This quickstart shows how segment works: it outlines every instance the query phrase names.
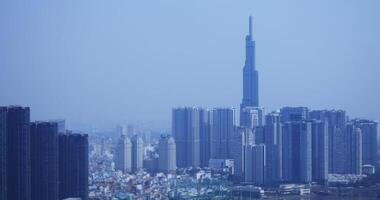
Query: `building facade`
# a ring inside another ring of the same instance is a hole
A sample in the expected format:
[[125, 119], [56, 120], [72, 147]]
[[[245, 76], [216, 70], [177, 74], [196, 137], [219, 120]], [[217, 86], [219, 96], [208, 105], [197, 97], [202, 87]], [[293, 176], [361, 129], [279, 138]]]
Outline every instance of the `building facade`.
[[283, 156], [283, 177], [284, 181], [288, 182], [301, 183], [308, 183], [312, 181], [312, 146], [311, 127], [311, 123], [307, 121], [296, 121], [292, 122], [286, 122], [283, 126], [283, 146], [282, 150]]
[[328, 155], [328, 123], [324, 121], [324, 122], [317, 120], [313, 120], [311, 129], [312, 135], [312, 180], [323, 184], [327, 181], [328, 177], [328, 160], [329, 162]]
[[72, 198], [80, 198], [83, 200], [88, 200], [88, 179], [89, 175], [88, 168], [89, 170], [88, 149], [88, 134], [77, 134], [67, 133], [58, 135], [59, 153], [59, 199]]
[[121, 135], [118, 141], [115, 151], [115, 167], [116, 169], [124, 172], [125, 173], [131, 173], [132, 171], [132, 143], [130, 139], [130, 138], [125, 135]]
[[18, 200], [31, 200], [31, 176], [30, 143], [30, 111], [29, 107], [12, 106], [7, 108], [7, 177], [7, 199]]
[[245, 63], [243, 70], [243, 97], [240, 109], [242, 109], [249, 106], [254, 107], [258, 107], [259, 105], [259, 90], [258, 71], [256, 70], [255, 55], [255, 42], [253, 38], [253, 31], [252, 18], [250, 15], [249, 20], [249, 32], [245, 39], [245, 50], [246, 54]]
[[176, 171], [176, 146], [174, 138], [170, 136], [161, 136], [161, 137], [159, 141], [159, 160], [158, 167], [160, 172], [171, 173], [175, 173]]
[[58, 178], [58, 172], [59, 168], [58, 161], [58, 122], [33, 122], [30, 127], [31, 132], [30, 136], [31, 140], [31, 194], [32, 200], [58, 200], [59, 193]]

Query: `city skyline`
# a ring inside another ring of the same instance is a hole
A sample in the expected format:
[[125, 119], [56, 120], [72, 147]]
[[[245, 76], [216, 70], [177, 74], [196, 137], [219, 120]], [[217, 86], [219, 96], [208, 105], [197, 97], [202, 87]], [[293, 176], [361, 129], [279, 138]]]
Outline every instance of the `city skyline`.
[[[108, 130], [118, 124], [136, 124], [144, 128], [170, 129], [170, 111], [172, 107], [187, 105], [210, 107], [238, 107], [242, 97], [241, 81], [241, 70], [244, 63], [244, 44], [242, 39], [247, 32], [246, 19], [249, 14], [253, 14], [257, 49], [257, 67], [260, 71], [260, 101], [268, 112], [286, 106], [307, 106], [313, 109], [336, 108], [347, 110], [348, 115], [380, 120], [378, 103], [380, 96], [374, 91], [374, 86], [379, 85], [378, 68], [379, 41], [376, 36], [380, 31], [376, 24], [380, 3], [373, 1], [360, 4], [336, 2], [303, 3], [291, 1], [287, 4], [277, 3], [281, 9], [275, 8], [270, 3], [247, 3], [243, 6], [222, 2], [216, 4], [195, 2], [194, 4], [154, 3], [144, 6], [138, 3], [104, 4], [97, 2], [77, 5], [87, 8], [82, 14], [77, 10], [65, 19], [64, 14], [71, 3], [46, 3], [53, 9], [45, 11], [41, 2], [28, 7], [14, 3], [3, 3], [0, 22], [5, 31], [0, 34], [0, 64], [2, 72], [0, 76], [1, 105], [17, 104], [33, 107], [32, 120], [53, 119], [62, 118], [67, 119], [68, 127], [76, 129], [93, 127]], [[156, 11], [155, 7], [162, 8], [170, 4], [175, 7], [166, 13]], [[137, 13], [132, 7], [147, 8], [148, 13]], [[221, 9], [213, 15], [207, 14], [207, 8]], [[98, 16], [96, 11], [103, 7], [102, 15]], [[194, 17], [192, 13], [196, 10], [200, 14]], [[268, 14], [272, 8], [277, 14]], [[44, 11], [52, 21], [45, 19]], [[230, 7], [233, 12], [225, 16]], [[15, 17], [21, 11], [24, 15]], [[32, 92], [33, 87], [41, 89]], [[149, 101], [155, 99], [154, 105]], [[115, 36], [110, 38], [103, 35]]]

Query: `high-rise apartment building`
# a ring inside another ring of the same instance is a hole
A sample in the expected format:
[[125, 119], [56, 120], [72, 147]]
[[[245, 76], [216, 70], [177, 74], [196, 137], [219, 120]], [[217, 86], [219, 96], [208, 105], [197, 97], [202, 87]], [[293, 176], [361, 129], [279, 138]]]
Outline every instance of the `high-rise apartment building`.
[[18, 200], [31, 200], [31, 180], [30, 145], [30, 111], [29, 107], [11, 106], [7, 108], [7, 122], [6, 126], [7, 134], [7, 199]]
[[296, 121], [307, 120], [309, 117], [309, 111], [307, 107], [282, 107], [280, 111], [280, 121], [283, 123], [292, 121]]
[[313, 121], [312, 122], [311, 130], [312, 138], [312, 180], [323, 184], [327, 181], [328, 175], [328, 160], [329, 162], [328, 155], [328, 122], [325, 121], [315, 120]]
[[254, 136], [252, 130], [252, 129], [245, 127], [235, 127], [235, 132], [229, 142], [230, 149], [231, 153], [231, 157], [234, 161], [234, 171], [235, 175], [239, 180], [243, 180], [244, 176], [245, 158], [245, 153], [244, 146], [249, 145], [254, 145]]
[[204, 113], [204, 109], [200, 108], [188, 107], [178, 108], [173, 109], [172, 114], [172, 133], [175, 139], [176, 143], [176, 154], [177, 166], [181, 168], [190, 167], [196, 167], [200, 166], [200, 133], [202, 121], [201, 118]]
[[132, 171], [135, 172], [136, 172], [143, 168], [144, 150], [144, 145], [143, 141], [141, 137], [137, 135], [134, 135], [132, 139]]
[[266, 184], [270, 185], [274, 185], [282, 180], [282, 125], [280, 122], [280, 116], [278, 112], [273, 112], [266, 115], [265, 120], [265, 127], [264, 131], [265, 133], [265, 137], [264, 141], [265, 141], [267, 165], [266, 174]]
[[265, 145], [261, 144], [259, 145], [247, 145], [243, 148], [245, 148], [245, 182], [250, 183], [252, 183], [256, 185], [263, 185], [265, 184], [266, 156], [265, 149]]
[[234, 132], [234, 128], [236, 124], [235, 109], [231, 108], [217, 108], [212, 110], [212, 123], [210, 126], [210, 158], [219, 159], [226, 159], [230, 158], [231, 152], [228, 144], [231, 139]]
[[328, 144], [329, 142], [328, 149], [329, 149], [328, 154], [329, 173], [335, 173], [342, 174], [347, 173], [346, 167], [347, 155], [347, 147], [349, 146], [347, 143], [346, 124], [347, 118], [345, 110], [316, 110], [310, 112], [310, 119], [320, 120], [324, 122], [328, 123]]
[[83, 200], [88, 200], [88, 179], [89, 175], [88, 171], [89, 167], [88, 152], [88, 134], [77, 134], [67, 133], [58, 135], [59, 157], [59, 199], [72, 198], [80, 198]]
[[58, 180], [59, 165], [58, 164], [58, 122], [32, 122], [30, 128], [30, 134], [31, 142], [30, 140], [31, 152], [31, 194], [32, 200], [58, 200], [59, 191]]
[[378, 122], [369, 120], [362, 120], [356, 119], [358, 120], [353, 120], [354, 125], [358, 128], [360, 128], [362, 137], [362, 159], [363, 165], [368, 164], [375, 166], [377, 166], [378, 154], [379, 141], [380, 137], [379, 132], [379, 126]]
[[121, 135], [116, 146], [115, 153], [115, 167], [116, 169], [124, 172], [125, 173], [131, 173], [132, 171], [132, 143], [130, 139], [130, 138], [125, 135]]
[[167, 173], [175, 173], [176, 171], [176, 146], [174, 138], [170, 136], [161, 136], [160, 140], [159, 141], [159, 161], [158, 165], [159, 171]]
[[312, 145], [311, 126], [311, 122], [307, 121], [294, 121], [292, 122], [286, 122], [283, 126], [282, 136], [283, 142], [282, 146], [283, 160], [283, 180], [289, 182], [308, 183], [312, 181]]

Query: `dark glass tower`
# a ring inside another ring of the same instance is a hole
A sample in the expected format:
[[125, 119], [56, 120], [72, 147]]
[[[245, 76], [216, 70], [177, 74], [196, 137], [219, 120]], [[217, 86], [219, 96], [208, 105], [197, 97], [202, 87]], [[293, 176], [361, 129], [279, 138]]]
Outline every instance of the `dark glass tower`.
[[30, 111], [29, 107], [23, 107], [13, 106], [7, 108], [7, 158], [7, 199], [12, 200], [31, 200], [31, 182], [30, 153]]
[[70, 197], [80, 198], [83, 200], [88, 200], [88, 134], [62, 134], [58, 136], [59, 148], [59, 199], [72, 198]]
[[259, 105], [258, 79], [258, 71], [256, 70], [255, 61], [255, 41], [253, 40], [252, 29], [252, 18], [250, 15], [249, 20], [249, 33], [246, 37], [246, 56], [245, 63], [243, 71], [243, 99], [241, 105], [241, 109], [245, 107], [258, 107]]
[[58, 123], [54, 122], [35, 122], [31, 124], [31, 171], [32, 171], [31, 175], [32, 191], [31, 189], [32, 200], [58, 200]]
[[0, 107], [0, 200], [7, 199], [7, 186], [6, 181], [7, 181], [6, 177], [7, 171], [7, 136], [6, 132], [7, 116], [7, 108], [5, 107]]

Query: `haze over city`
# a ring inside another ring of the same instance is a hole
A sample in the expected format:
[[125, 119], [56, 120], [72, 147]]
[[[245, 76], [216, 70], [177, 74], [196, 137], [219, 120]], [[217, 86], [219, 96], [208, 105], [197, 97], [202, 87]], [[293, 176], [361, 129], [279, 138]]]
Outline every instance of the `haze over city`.
[[242, 95], [242, 71], [244, 63], [244, 37], [247, 33], [247, 16], [253, 15], [253, 36], [256, 41], [256, 66], [260, 73], [260, 105], [269, 111], [286, 106], [307, 106], [313, 109], [338, 108], [346, 110], [349, 116], [380, 120], [380, 95], [378, 91], [380, 68], [380, 26], [380, 2], [375, 0], [358, 1], [317, 1], [313, 2], [291, 1], [194, 1], [183, 2], [171, 1], [68, 1], [36, 1], [29, 3], [18, 1], [0, 1], [0, 105], [16, 104], [31, 107], [31, 120], [50, 119], [66, 119], [68, 128], [79, 129], [91, 127], [103, 129], [113, 128], [117, 124], [128, 123], [151, 129], [170, 129], [172, 107], [190, 105], [208, 107], [239, 107]]

